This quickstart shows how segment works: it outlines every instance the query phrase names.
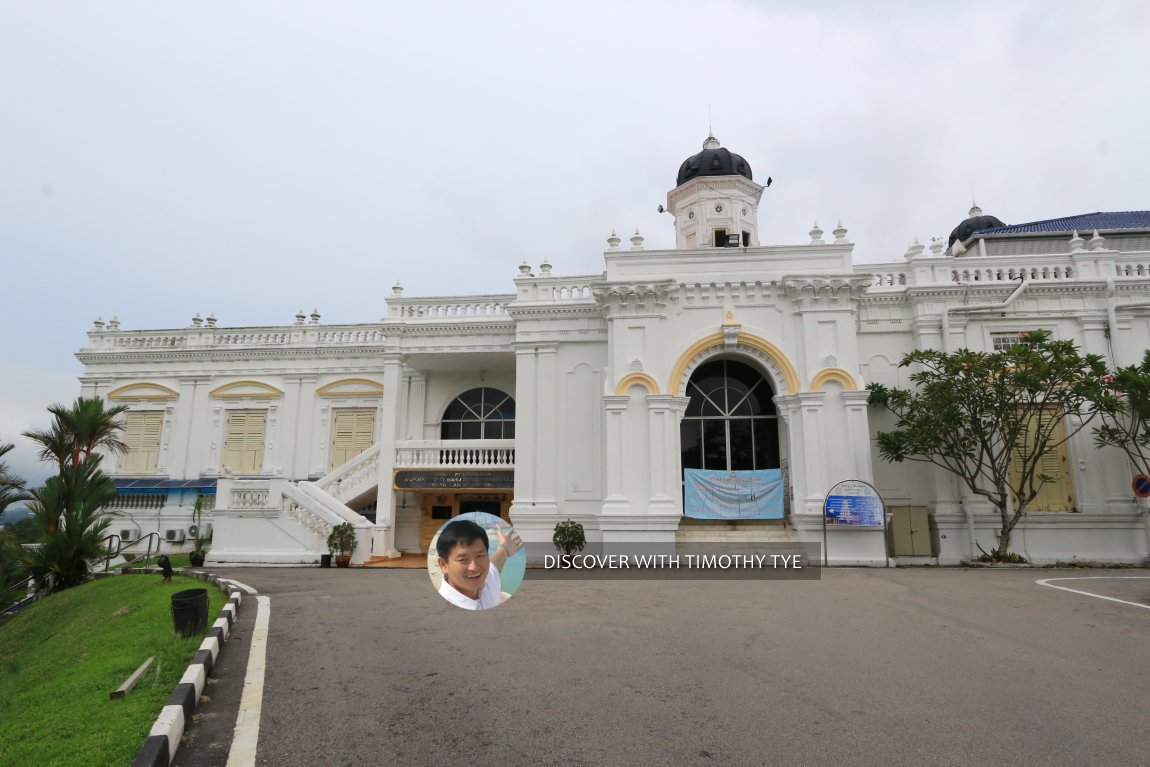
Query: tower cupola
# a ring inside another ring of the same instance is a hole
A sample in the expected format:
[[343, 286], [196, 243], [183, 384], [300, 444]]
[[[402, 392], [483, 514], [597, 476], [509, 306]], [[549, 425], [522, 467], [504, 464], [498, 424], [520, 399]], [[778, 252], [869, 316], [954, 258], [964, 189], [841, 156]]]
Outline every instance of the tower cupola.
[[688, 158], [680, 165], [675, 187], [668, 195], [667, 209], [675, 218], [677, 249], [691, 249], [759, 246], [757, 207], [765, 187], [754, 182], [751, 167], [747, 160], [726, 148], [712, 135], [708, 135], [700, 152]]

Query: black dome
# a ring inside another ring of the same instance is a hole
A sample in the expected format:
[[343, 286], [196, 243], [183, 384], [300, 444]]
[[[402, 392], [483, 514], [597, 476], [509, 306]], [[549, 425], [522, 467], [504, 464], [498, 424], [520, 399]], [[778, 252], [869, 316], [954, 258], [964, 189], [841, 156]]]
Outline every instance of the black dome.
[[981, 208], [974, 206], [969, 213], [970, 217], [959, 224], [950, 234], [947, 247], [953, 246], [956, 241], [964, 242], [975, 232], [986, 229], [1004, 226], [1006, 225], [996, 217], [982, 214]]
[[690, 157], [682, 163], [678, 172], [676, 187], [698, 176], [721, 176], [740, 175], [753, 181], [752, 171], [748, 162], [741, 156], [721, 147], [713, 136], [709, 136], [704, 143], [703, 151]]

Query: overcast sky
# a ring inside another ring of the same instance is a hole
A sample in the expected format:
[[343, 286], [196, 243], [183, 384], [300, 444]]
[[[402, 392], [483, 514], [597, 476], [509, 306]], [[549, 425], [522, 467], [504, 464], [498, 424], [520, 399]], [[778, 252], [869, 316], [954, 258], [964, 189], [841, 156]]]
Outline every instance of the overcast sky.
[[758, 180], [775, 179], [759, 209], [763, 244], [804, 243], [815, 219], [828, 231], [841, 219], [860, 262], [899, 261], [912, 240], [946, 235], [967, 213], [973, 193], [984, 211], [1012, 224], [1093, 211], [1150, 209], [1150, 15], [1145, 2], [816, 2], [585, 0], [578, 2], [209, 2], [0, 0], [0, 251], [4, 288], [0, 316], [0, 440], [18, 443], [9, 461], [28, 476], [43, 477], [20, 431], [46, 424], [44, 406], [76, 397], [81, 367], [74, 357], [95, 317], [118, 316], [124, 329], [184, 327], [194, 314], [216, 313], [222, 326], [288, 324], [297, 310], [318, 308], [325, 323], [377, 321], [397, 279], [409, 296], [509, 292], [519, 263], [551, 261], [557, 274], [599, 274], [607, 235], [642, 230], [648, 248], [673, 247], [672, 218], [657, 213], [683, 159], [700, 150], [710, 122], [722, 144], [748, 159]]

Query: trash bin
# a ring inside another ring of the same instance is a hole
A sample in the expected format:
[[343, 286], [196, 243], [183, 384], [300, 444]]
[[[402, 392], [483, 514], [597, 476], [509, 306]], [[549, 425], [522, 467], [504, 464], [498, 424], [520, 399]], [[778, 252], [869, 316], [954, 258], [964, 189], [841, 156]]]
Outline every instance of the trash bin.
[[171, 606], [175, 631], [183, 637], [189, 637], [205, 631], [207, 624], [209, 599], [207, 589], [197, 588], [174, 593], [171, 598]]
[[321, 554], [321, 558], [320, 563], [321, 568], [330, 568], [332, 563], [332, 556], [329, 552], [329, 554]]

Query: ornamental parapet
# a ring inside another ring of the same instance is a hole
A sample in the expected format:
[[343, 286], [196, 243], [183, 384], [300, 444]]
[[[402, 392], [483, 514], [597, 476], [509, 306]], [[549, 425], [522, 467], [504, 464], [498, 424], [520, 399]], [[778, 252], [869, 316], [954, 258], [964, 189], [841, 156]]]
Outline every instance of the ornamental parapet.
[[516, 296], [508, 294], [492, 294], [487, 295], [404, 298], [400, 296], [389, 297], [386, 302], [388, 309], [387, 320], [447, 320], [453, 323], [470, 320], [479, 321], [489, 321], [507, 318], [506, 306], [515, 300]]
[[173, 350], [219, 350], [249, 348], [302, 348], [375, 346], [382, 345], [386, 338], [382, 326], [374, 324], [250, 327], [246, 328], [194, 327], [183, 329], [130, 331], [99, 323], [88, 332], [89, 344], [82, 352], [158, 351]]
[[868, 276], [870, 280], [869, 293], [903, 291], [908, 287], [940, 286], [1016, 282], [1024, 278], [1034, 282], [1059, 282], [1131, 278], [1150, 278], [1150, 252], [1078, 251], [1069, 253], [1019, 254], [978, 256], [972, 251], [965, 256], [927, 257], [892, 263], [856, 264], [854, 274]]

